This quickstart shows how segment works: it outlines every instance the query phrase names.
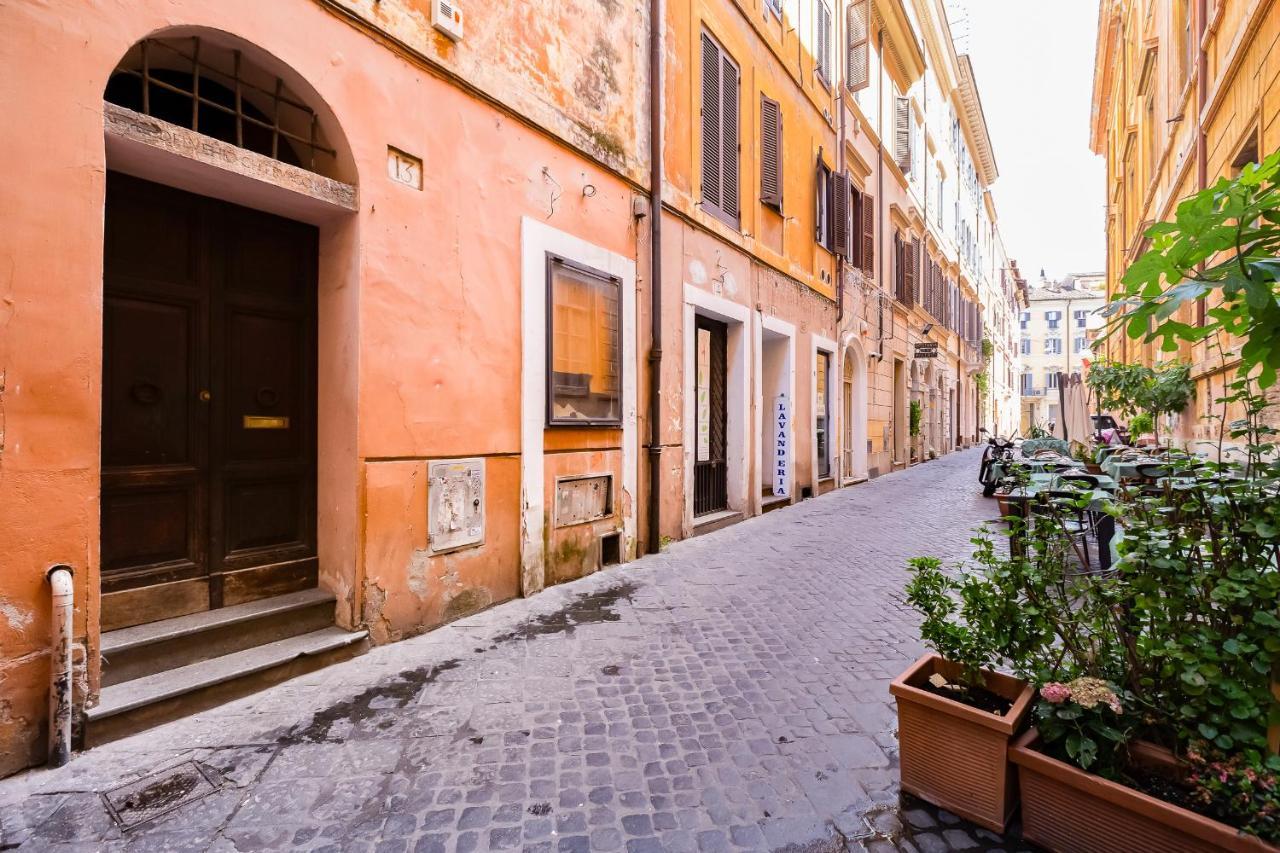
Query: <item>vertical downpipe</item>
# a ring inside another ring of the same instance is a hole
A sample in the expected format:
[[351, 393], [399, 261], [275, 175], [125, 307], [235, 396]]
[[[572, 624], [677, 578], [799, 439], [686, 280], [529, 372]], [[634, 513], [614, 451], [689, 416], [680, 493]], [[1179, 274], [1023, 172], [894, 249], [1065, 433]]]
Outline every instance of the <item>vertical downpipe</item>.
[[52, 625], [50, 670], [48, 762], [51, 767], [62, 767], [70, 759], [73, 692], [73, 671], [72, 648], [74, 596], [73, 575], [71, 568], [65, 565], [55, 565], [48, 572], [47, 576], [51, 589]]
[[660, 522], [662, 447], [661, 363], [662, 359], [662, 264], [661, 247], [663, 164], [663, 126], [662, 117], [663, 85], [663, 0], [650, 0], [650, 81], [649, 103], [650, 109], [650, 231], [651, 347], [649, 357], [650, 383], [649, 418], [650, 433], [649, 454], [650, 481], [648, 499], [649, 526], [647, 552], [658, 553], [661, 545]]

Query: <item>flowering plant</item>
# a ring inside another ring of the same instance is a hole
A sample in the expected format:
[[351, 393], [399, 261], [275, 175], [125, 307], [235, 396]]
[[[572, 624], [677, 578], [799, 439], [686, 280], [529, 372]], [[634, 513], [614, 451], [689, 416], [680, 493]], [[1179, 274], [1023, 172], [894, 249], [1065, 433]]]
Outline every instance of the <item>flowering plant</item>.
[[1124, 716], [1125, 710], [1119, 694], [1112, 685], [1100, 678], [1080, 677], [1066, 683], [1048, 682], [1039, 688], [1040, 700], [1036, 710], [1037, 724], [1047, 751], [1082, 767], [1109, 778], [1116, 778], [1122, 773], [1127, 756], [1125, 746], [1131, 736], [1131, 725]]
[[1185, 757], [1191, 769], [1186, 781], [1191, 787], [1193, 801], [1197, 807], [1214, 817], [1237, 826], [1271, 843], [1280, 843], [1280, 758], [1273, 756], [1267, 764], [1251, 760], [1241, 753], [1226, 757], [1207, 743], [1201, 743], [1188, 750]]

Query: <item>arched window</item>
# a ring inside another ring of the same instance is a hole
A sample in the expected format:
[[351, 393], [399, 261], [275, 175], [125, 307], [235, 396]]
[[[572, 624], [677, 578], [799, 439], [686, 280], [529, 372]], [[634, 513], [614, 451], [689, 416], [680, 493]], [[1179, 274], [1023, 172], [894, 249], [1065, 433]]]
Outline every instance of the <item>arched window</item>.
[[310, 171], [333, 177], [336, 153], [326, 140], [318, 115], [278, 76], [246, 59], [241, 49], [204, 35], [147, 38], [132, 46], [110, 77], [104, 95], [106, 101]]

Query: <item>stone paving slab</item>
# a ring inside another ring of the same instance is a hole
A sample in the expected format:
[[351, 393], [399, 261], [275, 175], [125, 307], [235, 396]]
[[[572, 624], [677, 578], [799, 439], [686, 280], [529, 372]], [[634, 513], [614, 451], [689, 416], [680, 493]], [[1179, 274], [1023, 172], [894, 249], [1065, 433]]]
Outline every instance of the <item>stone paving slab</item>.
[[[908, 557], [927, 554], [958, 561], [968, 556], [972, 529], [998, 512], [976, 487], [977, 452], [969, 450], [670, 546], [665, 552], [490, 610], [210, 711], [80, 754], [64, 769], [34, 771], [0, 782], [0, 848], [76, 850], [298, 850], [454, 853], [489, 850], [556, 851], [910, 851], [1023, 849], [1015, 837], [1003, 839], [898, 793], [896, 715], [887, 684], [922, 652], [914, 615], [900, 599]], [[218, 792], [126, 833], [116, 827], [102, 805], [101, 792], [187, 760], [199, 761], [222, 781]]]

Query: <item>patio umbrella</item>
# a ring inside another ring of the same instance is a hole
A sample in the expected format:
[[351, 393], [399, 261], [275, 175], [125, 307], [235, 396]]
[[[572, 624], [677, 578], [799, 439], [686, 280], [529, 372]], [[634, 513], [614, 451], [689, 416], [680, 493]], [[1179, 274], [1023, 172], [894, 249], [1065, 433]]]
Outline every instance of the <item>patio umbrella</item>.
[[1086, 444], [1093, 431], [1089, 410], [1088, 397], [1088, 389], [1078, 374], [1067, 378], [1063, 402], [1062, 417], [1071, 440]]

